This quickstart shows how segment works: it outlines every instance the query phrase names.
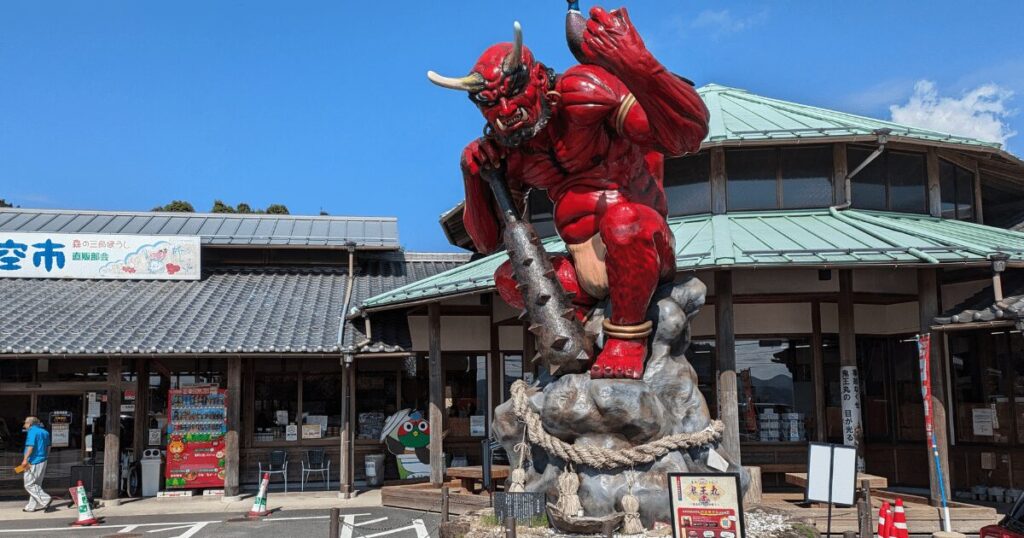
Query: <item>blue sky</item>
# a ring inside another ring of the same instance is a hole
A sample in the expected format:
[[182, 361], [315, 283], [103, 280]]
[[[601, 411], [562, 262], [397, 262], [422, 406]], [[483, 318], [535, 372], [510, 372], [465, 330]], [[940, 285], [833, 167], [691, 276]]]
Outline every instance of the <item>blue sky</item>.
[[[402, 243], [411, 250], [449, 250], [436, 217], [462, 199], [458, 159], [462, 146], [481, 132], [482, 120], [465, 96], [430, 85], [423, 75], [428, 68], [452, 75], [464, 74], [486, 45], [510, 39], [512, 20], [522, 21], [527, 46], [544, 62], [560, 71], [573, 64], [563, 37], [563, 1], [508, 1], [502, 2], [167, 2], [4, 2], [0, 9], [0, 197], [26, 207], [146, 210], [174, 199], [185, 199], [206, 211], [214, 198], [260, 206], [283, 202], [295, 213], [316, 213], [322, 208], [334, 215], [391, 215], [399, 217]], [[717, 82], [773, 97], [889, 119], [894, 105], [901, 116], [932, 127], [953, 125], [1003, 136], [1024, 129], [1024, 118], [1015, 112], [1024, 102], [1024, 40], [1020, 33], [1024, 2], [987, 2], [978, 8], [962, 2], [671, 2], [647, 0], [626, 3], [649, 48], [670, 68], [701, 84]], [[1006, 138], [1009, 151], [1024, 154], [1024, 134]]]

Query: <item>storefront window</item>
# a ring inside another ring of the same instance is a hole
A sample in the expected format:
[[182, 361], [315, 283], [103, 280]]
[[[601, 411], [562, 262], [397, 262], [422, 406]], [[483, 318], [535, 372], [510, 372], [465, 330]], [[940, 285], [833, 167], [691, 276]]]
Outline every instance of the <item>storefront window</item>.
[[533, 383], [533, 373], [532, 369], [524, 374], [523, 361], [523, 355], [516, 353], [512, 354], [508, 353], [503, 353], [503, 375], [504, 375], [502, 400], [509, 399], [511, 393], [510, 390], [513, 383], [518, 380], [525, 379], [527, 383]]
[[299, 378], [295, 368], [289, 368], [285, 360], [275, 359], [256, 359], [254, 363], [254, 422], [256, 442], [282, 441], [286, 440], [286, 426], [297, 422]]
[[472, 434], [470, 427], [475, 417], [484, 417], [487, 413], [487, 398], [486, 355], [444, 355], [445, 385], [446, 429], [451, 437], [468, 437]]
[[948, 340], [955, 395], [956, 433], [958, 440], [965, 442], [992, 443], [1008, 443], [1011, 438], [1012, 425], [1011, 405], [1007, 390], [1010, 385], [1010, 371], [1006, 366], [1012, 349], [1008, 344], [1005, 331], [998, 331], [994, 334], [983, 332], [963, 334], [951, 334]]
[[31, 397], [27, 395], [3, 395], [3, 404], [0, 408], [0, 459], [0, 464], [10, 469], [19, 464], [24, 449], [25, 437], [22, 427], [24, 420], [31, 413]]
[[102, 381], [106, 380], [108, 360], [103, 358], [50, 359], [38, 359], [36, 367], [37, 371], [36, 382], [83, 381]]
[[777, 191], [777, 175], [778, 157], [775, 149], [744, 149], [726, 151], [728, 211], [774, 209], [778, 208]]
[[814, 392], [811, 371], [812, 353], [808, 339], [736, 339], [736, 363], [738, 375], [738, 389], [740, 432], [741, 440], [768, 442], [804, 442], [814, 434], [809, 429], [808, 417], [813, 416]]
[[[926, 204], [927, 185], [925, 159], [923, 154], [885, 150], [852, 178], [852, 186], [853, 206], [857, 208], [923, 213], [927, 210]], [[874, 148], [850, 146], [847, 150], [848, 167], [851, 172], [861, 165], [873, 152]]]
[[[342, 419], [341, 412], [341, 383], [340, 368], [337, 362], [327, 359], [320, 360], [306, 359], [303, 363], [301, 401], [302, 424], [321, 424], [320, 438], [333, 438], [340, 437]], [[307, 435], [313, 433], [307, 429]]]
[[34, 373], [36, 360], [28, 359], [0, 359], [0, 383], [28, 383], [32, 381]]
[[386, 419], [397, 411], [397, 393], [398, 371], [361, 371], [356, 375], [355, 406], [357, 425], [357, 438], [378, 441], [381, 436]]
[[969, 170], [940, 159], [939, 164], [942, 216], [946, 218], [965, 220], [974, 220], [974, 174]]
[[925, 428], [924, 411], [921, 393], [920, 370], [917, 342], [908, 335], [904, 337], [896, 337], [891, 339], [891, 344], [893, 372], [893, 381], [897, 410], [898, 428], [896, 432], [898, 441], [925, 441]]
[[710, 190], [710, 160], [708, 152], [704, 152], [683, 157], [667, 159], [664, 166], [664, 186], [668, 200], [669, 216], [689, 215], [710, 212], [711, 195]]
[[[889, 355], [890, 339], [883, 337], [857, 337], [856, 342], [858, 373], [861, 381], [862, 407], [862, 424], [865, 440], [887, 442], [893, 439], [891, 426], [893, 413], [888, 394], [890, 360]], [[835, 413], [835, 426], [832, 421], [833, 413], [830, 408], [830, 437], [835, 429], [837, 440], [841, 440], [842, 428], [839, 418], [838, 409]]]

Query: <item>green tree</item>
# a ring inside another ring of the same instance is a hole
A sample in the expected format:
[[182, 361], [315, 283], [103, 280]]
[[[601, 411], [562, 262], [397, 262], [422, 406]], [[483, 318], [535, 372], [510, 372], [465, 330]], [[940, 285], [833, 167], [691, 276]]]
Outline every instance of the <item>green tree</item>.
[[281, 204], [270, 204], [266, 209], [266, 213], [271, 214], [287, 215], [291, 213], [285, 205]]
[[151, 211], [160, 212], [195, 212], [194, 207], [188, 201], [180, 200], [174, 200], [166, 205], [154, 207]]
[[214, 201], [211, 211], [213, 213], [235, 213], [236, 211], [234, 208], [226, 204], [222, 201], [218, 199]]
[[250, 205], [244, 202], [242, 202], [236, 205], [236, 213], [247, 214], [252, 214], [258, 211], [254, 211]]
[[15, 207], [14, 205], [8, 202], [4, 199], [0, 199], [0, 208], [10, 208]]

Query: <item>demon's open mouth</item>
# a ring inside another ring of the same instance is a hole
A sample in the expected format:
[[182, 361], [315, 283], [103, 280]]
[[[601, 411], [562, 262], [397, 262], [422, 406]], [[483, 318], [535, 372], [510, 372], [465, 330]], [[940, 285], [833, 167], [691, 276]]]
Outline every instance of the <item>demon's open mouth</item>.
[[518, 108], [515, 113], [510, 116], [504, 118], [504, 122], [501, 118], [496, 118], [495, 121], [500, 131], [507, 131], [519, 126], [529, 120], [529, 114], [524, 108]]

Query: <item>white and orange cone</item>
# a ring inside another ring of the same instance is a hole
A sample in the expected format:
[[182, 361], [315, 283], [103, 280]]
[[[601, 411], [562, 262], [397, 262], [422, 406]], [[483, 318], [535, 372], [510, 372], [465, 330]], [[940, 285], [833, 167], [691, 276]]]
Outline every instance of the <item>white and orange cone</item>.
[[72, 498], [76, 499], [78, 515], [76, 521], [70, 524], [74, 526], [88, 526], [100, 524], [94, 516], [92, 512], [91, 505], [82, 481], [79, 480], [76, 487], [68, 488]]
[[907, 524], [902, 498], [897, 497], [893, 517], [894, 538], [909, 538], [909, 534]]
[[265, 473], [261, 481], [258, 493], [254, 500], [252, 507], [246, 517], [255, 518], [267, 516], [271, 513], [267, 509], [267, 492], [269, 484], [269, 473]]
[[889, 538], [889, 529], [892, 522], [890, 505], [888, 501], [884, 501], [880, 507], [878, 519], [877, 538]]

